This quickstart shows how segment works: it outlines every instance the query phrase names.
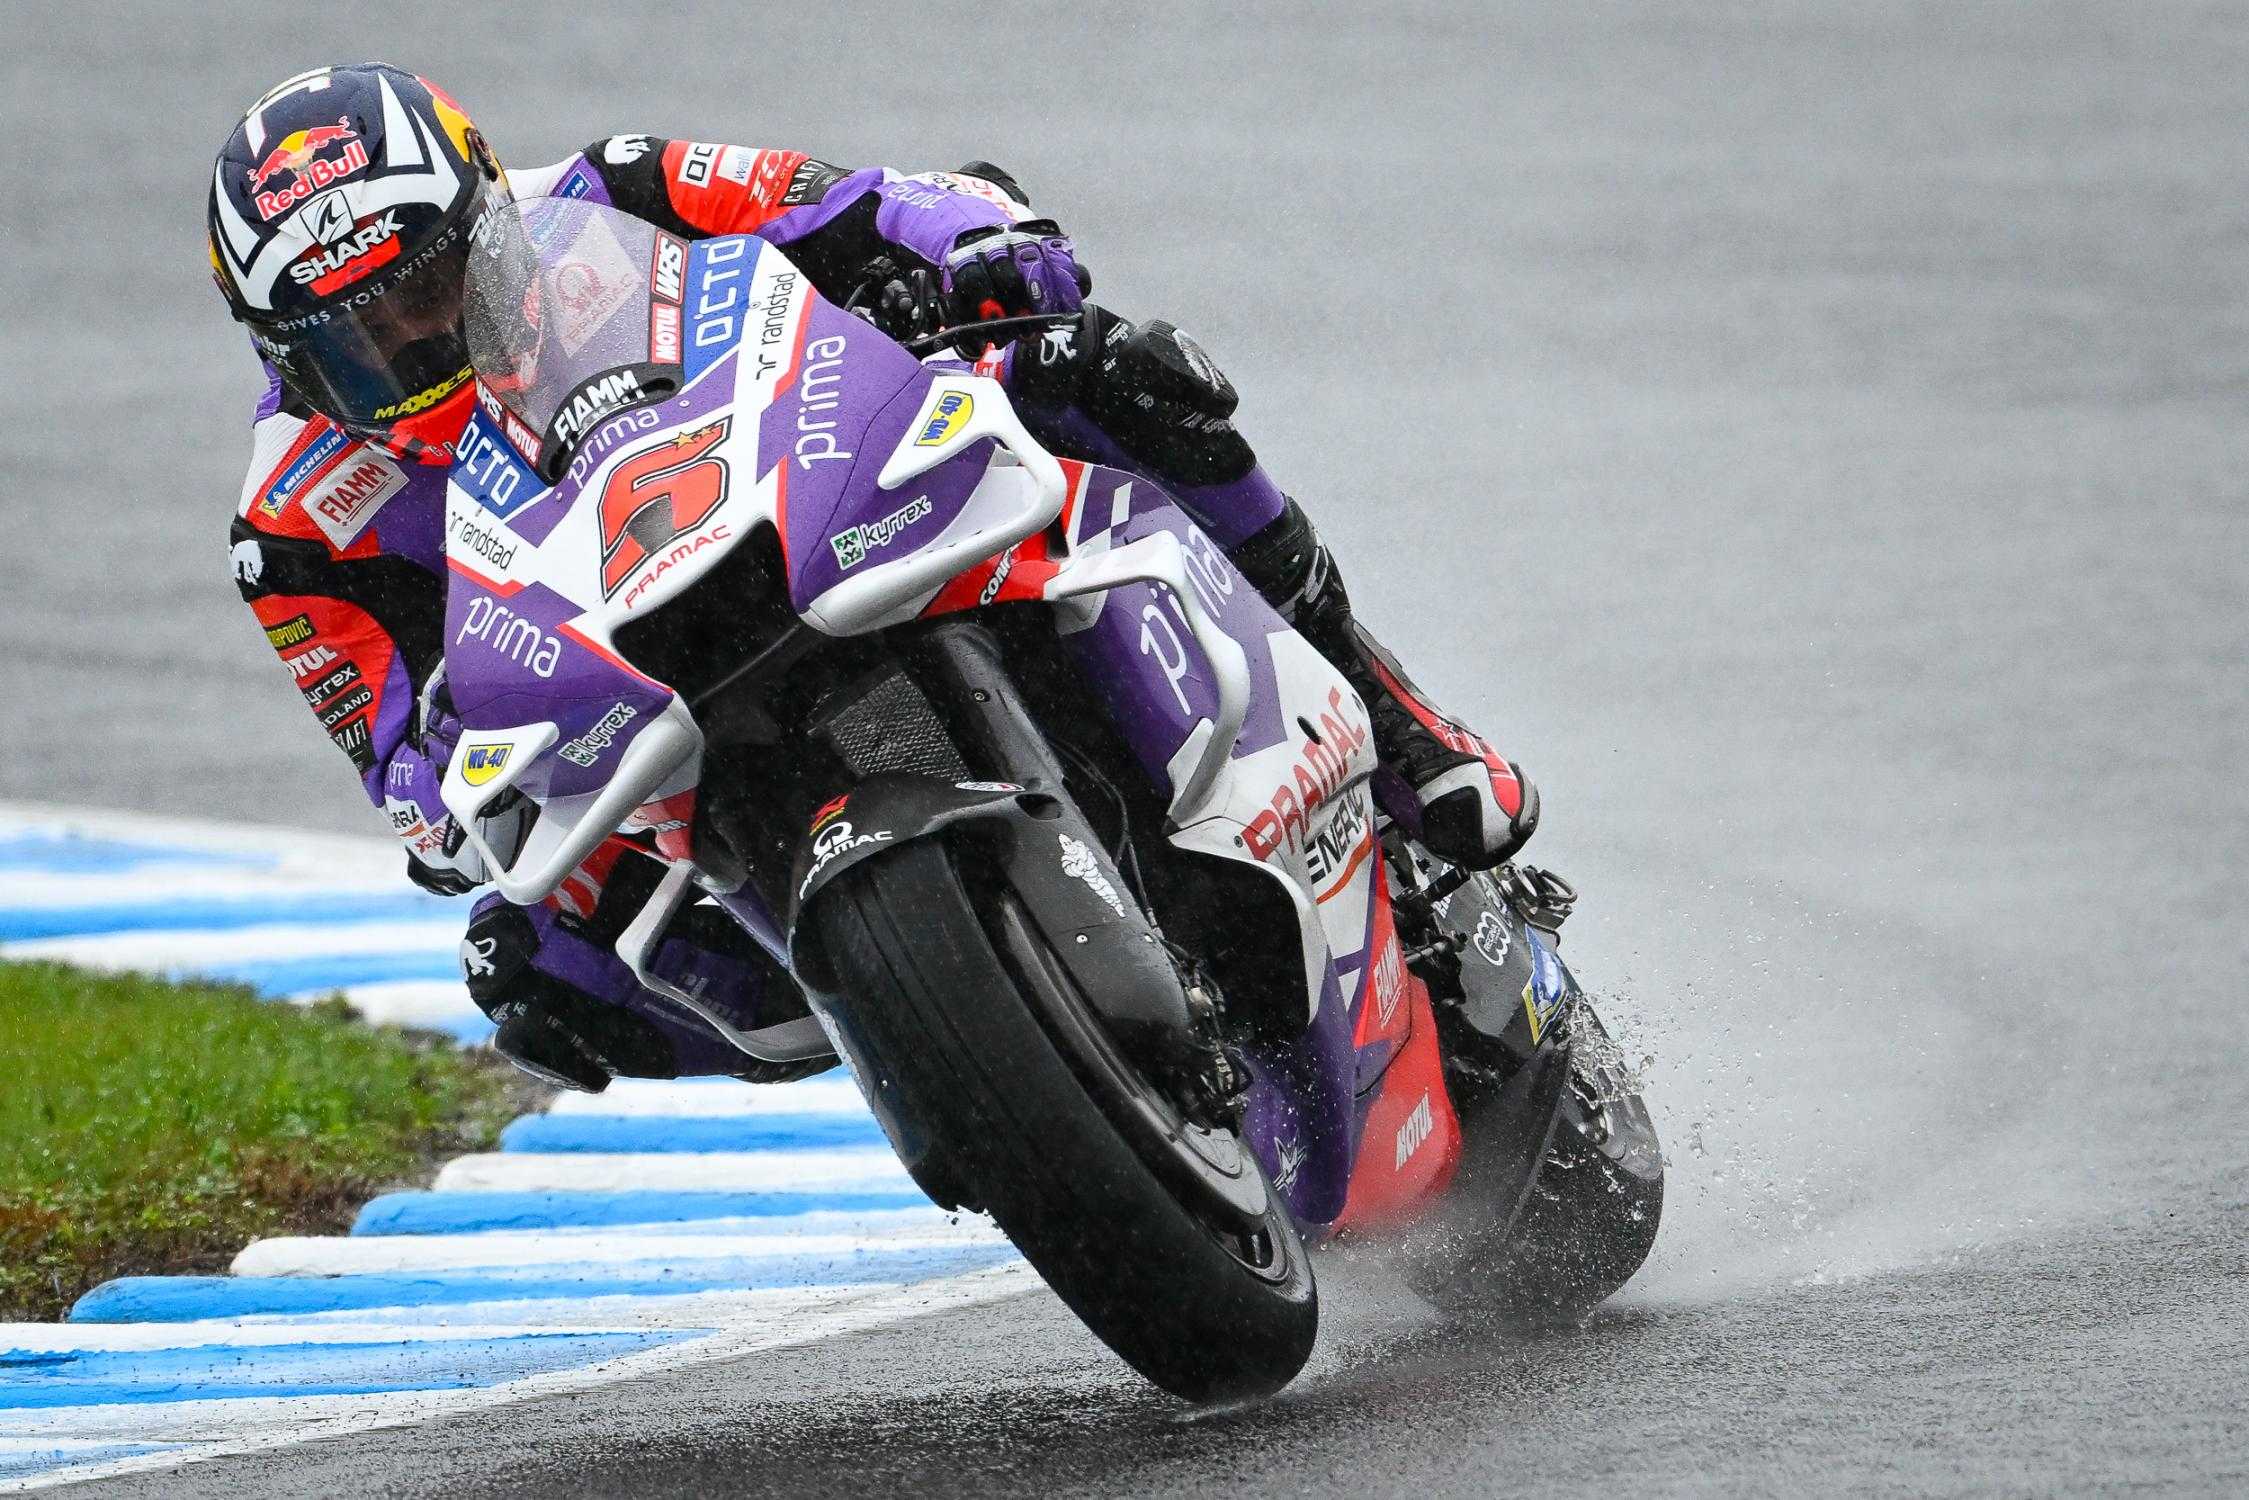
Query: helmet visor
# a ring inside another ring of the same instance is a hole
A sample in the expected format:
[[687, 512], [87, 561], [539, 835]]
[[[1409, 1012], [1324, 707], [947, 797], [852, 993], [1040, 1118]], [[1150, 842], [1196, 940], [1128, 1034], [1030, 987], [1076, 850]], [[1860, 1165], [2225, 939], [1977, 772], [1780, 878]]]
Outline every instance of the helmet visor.
[[439, 235], [400, 264], [334, 296], [320, 309], [285, 320], [247, 319], [259, 348], [296, 392], [318, 411], [349, 427], [380, 428], [425, 411], [463, 387], [472, 373], [462, 326], [464, 283], [472, 226], [485, 205], [479, 203], [447, 224]]

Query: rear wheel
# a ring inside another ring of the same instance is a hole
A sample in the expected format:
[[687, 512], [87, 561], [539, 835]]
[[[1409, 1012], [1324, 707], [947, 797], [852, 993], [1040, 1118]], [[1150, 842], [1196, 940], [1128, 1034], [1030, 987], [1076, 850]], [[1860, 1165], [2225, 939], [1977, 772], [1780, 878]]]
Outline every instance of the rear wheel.
[[1317, 1295], [1302, 1240], [1237, 1135], [1196, 1125], [1117, 1048], [1007, 889], [972, 895], [951, 850], [927, 839], [857, 866], [824, 891], [811, 915], [850, 1017], [842, 1029], [864, 1083], [880, 1082], [935, 1142], [938, 1176], [990, 1211], [1032, 1265], [1093, 1332], [1150, 1381], [1189, 1401], [1264, 1395], [1288, 1383], [1308, 1358], [1317, 1330]]
[[[1663, 1162], [1654, 1124], [1642, 1099], [1629, 1089], [1615, 1047], [1589, 1006], [1579, 1003], [1573, 1018], [1575, 1038], [1566, 1061], [1557, 1056], [1547, 1098], [1560, 1095], [1535, 1181], [1518, 1193], [1529, 1162], [1506, 1159], [1524, 1140], [1507, 1115], [1530, 1090], [1520, 1074], [1502, 1089], [1471, 1064], [1448, 1065], [1461, 1116], [1464, 1157], [1454, 1200], [1440, 1212], [1438, 1227], [1411, 1247], [1403, 1268], [1410, 1286], [1438, 1306], [1519, 1326], [1548, 1326], [1577, 1321], [1624, 1285], [1646, 1259], [1657, 1233], [1663, 1200]], [[1498, 1191], [1478, 1193], [1485, 1182]]]

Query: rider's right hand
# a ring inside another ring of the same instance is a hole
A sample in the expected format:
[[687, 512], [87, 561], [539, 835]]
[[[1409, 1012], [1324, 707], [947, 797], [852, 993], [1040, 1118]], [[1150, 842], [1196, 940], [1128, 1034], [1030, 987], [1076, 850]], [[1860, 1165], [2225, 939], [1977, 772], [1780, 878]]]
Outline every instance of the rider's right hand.
[[444, 805], [439, 788], [463, 729], [439, 673], [426, 684], [417, 705], [415, 731], [394, 755], [385, 777], [385, 810], [409, 854], [408, 874], [417, 886], [440, 895], [464, 895], [487, 882], [491, 876], [481, 856], [467, 840], [464, 829]]

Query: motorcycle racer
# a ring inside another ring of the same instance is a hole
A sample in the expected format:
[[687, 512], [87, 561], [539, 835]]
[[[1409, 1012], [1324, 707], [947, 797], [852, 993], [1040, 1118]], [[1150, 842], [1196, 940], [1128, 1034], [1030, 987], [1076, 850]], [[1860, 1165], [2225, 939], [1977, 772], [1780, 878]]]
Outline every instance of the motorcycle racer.
[[[484, 218], [517, 197], [589, 197], [685, 238], [751, 233], [782, 249], [830, 301], [914, 272], [936, 287], [946, 323], [1083, 310], [1085, 321], [986, 353], [978, 368], [1006, 385], [1032, 431], [1062, 453], [1146, 473], [1173, 494], [1266, 596], [1348, 675], [1368, 705], [1383, 769], [1376, 788], [1385, 808], [1442, 858], [1485, 868], [1509, 858], [1536, 825], [1537, 794], [1511, 763], [1421, 695], [1355, 618], [1339, 577], [1304, 512], [1275, 486], [1231, 422], [1237, 393], [1199, 345], [1164, 321], [1137, 325], [1082, 301], [1091, 284], [1055, 221], [1033, 218], [1021, 186], [989, 164], [918, 174], [834, 166], [800, 152], [633, 135], [611, 136], [547, 167], [507, 174], [461, 106], [425, 79], [384, 64], [316, 68], [280, 83], [247, 110], [216, 160], [209, 202], [210, 265], [233, 316], [247, 328], [270, 376], [253, 421], [253, 453], [229, 537], [233, 577], [308, 705], [408, 848], [410, 876], [432, 891], [467, 894], [487, 873], [438, 795], [456, 729], [442, 691], [445, 491], [451, 452], [476, 399], [460, 316], [467, 254]], [[616, 843], [536, 908], [514, 908], [492, 893], [477, 901], [462, 951], [464, 974], [510, 1057], [557, 1082], [598, 1090], [612, 1076], [788, 1075], [742, 1056], [634, 980], [612, 945], [653, 884], [653, 862]], [[686, 924], [672, 938], [676, 966], [708, 977], [707, 997], [747, 1027], [804, 1013], [786, 975], [728, 924]]]

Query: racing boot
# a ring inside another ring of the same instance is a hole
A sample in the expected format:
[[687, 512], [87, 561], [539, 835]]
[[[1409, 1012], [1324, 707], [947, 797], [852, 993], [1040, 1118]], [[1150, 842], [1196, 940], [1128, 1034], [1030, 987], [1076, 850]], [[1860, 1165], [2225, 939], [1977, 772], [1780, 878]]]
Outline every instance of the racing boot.
[[1515, 766], [1465, 726], [1436, 708], [1413, 684], [1397, 661], [1356, 621], [1340, 575], [1305, 514], [1292, 500], [1284, 500], [1280, 516], [1228, 553], [1247, 579], [1348, 678], [1368, 708], [1380, 765], [1374, 788], [1385, 812], [1439, 859], [1474, 870], [1498, 867], [1523, 847], [1536, 827], [1539, 805], [1536, 790]]
[[1398, 663], [1354, 619], [1346, 591], [1307, 517], [1272, 481], [1232, 422], [1239, 394], [1200, 343], [1161, 319], [1138, 325], [1089, 303], [1082, 322], [1017, 342], [1000, 359], [999, 373], [1033, 432], [1060, 452], [1154, 476], [1225, 551], [1251, 583], [1343, 672], [1369, 707], [1381, 771], [1374, 787], [1386, 813], [1414, 834], [1437, 857], [1472, 869], [1504, 863], [1529, 837], [1537, 820], [1537, 793], [1513, 765], [1415, 689]]
[[[755, 1082], [784, 1082], [825, 1070], [835, 1058], [777, 1065], [748, 1057], [684, 1008], [642, 986], [615, 950], [615, 940], [652, 893], [655, 862], [609, 845], [580, 869], [554, 898], [533, 907], [514, 906], [495, 892], [478, 900], [459, 951], [465, 980], [473, 1000], [498, 1027], [493, 1045], [525, 1072], [562, 1087], [598, 1094], [613, 1077], [657, 1078], [724, 1075]], [[690, 908], [673, 919], [653, 956], [655, 966], [745, 1029], [784, 1021], [808, 1013], [794, 985], [732, 921], [711, 908]]]

